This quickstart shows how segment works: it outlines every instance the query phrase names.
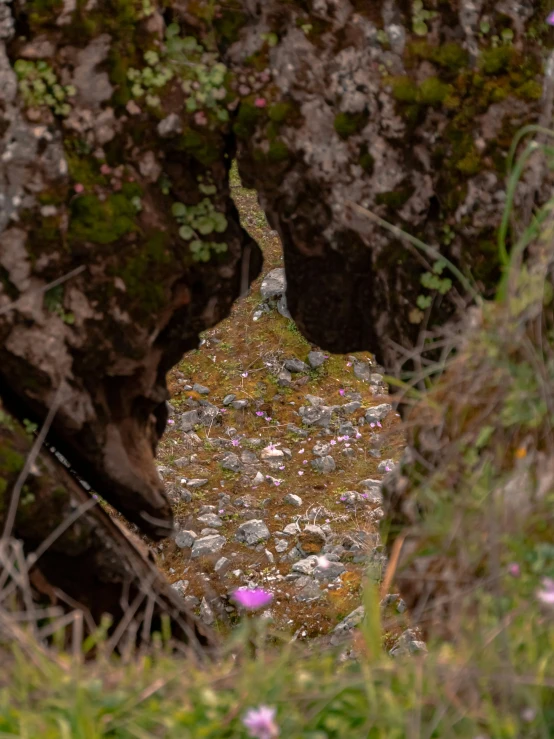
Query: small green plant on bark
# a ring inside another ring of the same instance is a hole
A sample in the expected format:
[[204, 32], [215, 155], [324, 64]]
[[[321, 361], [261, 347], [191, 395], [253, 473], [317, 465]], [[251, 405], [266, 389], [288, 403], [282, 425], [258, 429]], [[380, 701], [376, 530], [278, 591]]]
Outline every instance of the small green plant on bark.
[[[201, 238], [216, 233], [225, 233], [228, 223], [224, 214], [216, 210], [212, 202], [206, 197], [199, 204], [192, 206], [181, 203], [174, 203], [172, 207], [172, 214], [180, 225], [178, 236], [189, 243], [193, 261], [198, 262], [208, 262], [213, 254], [221, 254], [227, 252], [228, 246], [225, 242], [205, 241]], [[209, 189], [211, 194], [210, 185], [204, 185], [204, 190]]]
[[19, 90], [28, 108], [36, 108], [47, 107], [56, 115], [65, 117], [70, 114], [71, 107], [68, 101], [76, 92], [75, 88], [70, 85], [64, 86], [59, 83], [56, 73], [48, 63], [42, 60], [36, 62], [23, 59], [18, 59], [13, 66], [18, 79]]

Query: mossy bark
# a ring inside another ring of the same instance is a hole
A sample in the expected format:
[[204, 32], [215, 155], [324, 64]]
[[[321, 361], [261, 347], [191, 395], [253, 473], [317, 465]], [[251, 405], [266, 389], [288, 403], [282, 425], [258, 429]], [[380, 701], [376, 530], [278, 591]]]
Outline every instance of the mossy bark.
[[[153, 460], [166, 420], [166, 371], [198, 342], [199, 333], [225, 317], [237, 296], [261, 270], [261, 253], [241, 227], [229, 194], [228, 173], [236, 153], [245, 184], [257, 188], [264, 209], [283, 240], [290, 310], [304, 336], [331, 351], [371, 350], [390, 369], [398, 347], [413, 344], [421, 328], [444, 324], [467, 304], [459, 284], [446, 291], [423, 289], [421, 278], [434, 264], [354, 209], [359, 204], [436, 247], [487, 294], [493, 289], [501, 269], [495, 239], [503, 208], [506, 154], [515, 130], [528, 123], [551, 122], [552, 80], [543, 74], [551, 43], [543, 3], [479, 3], [425, 1], [425, 21], [415, 16], [411, 3], [380, 0], [371, 3], [226, 0], [174, 4], [128, 0], [98, 0], [94, 3], [18, 2], [0, 5], [0, 211], [0, 392], [16, 417], [41, 421], [57, 396], [61, 399], [52, 427], [52, 440], [75, 469], [123, 514], [155, 539], [172, 531], [171, 510]], [[196, 208], [206, 195], [226, 226], [224, 234], [204, 222], [205, 233], [192, 235], [174, 216], [173, 205]], [[515, 207], [529, 210], [551, 186], [539, 160], [531, 177], [522, 179]], [[67, 281], [47, 291], [48, 282], [72, 274]]]

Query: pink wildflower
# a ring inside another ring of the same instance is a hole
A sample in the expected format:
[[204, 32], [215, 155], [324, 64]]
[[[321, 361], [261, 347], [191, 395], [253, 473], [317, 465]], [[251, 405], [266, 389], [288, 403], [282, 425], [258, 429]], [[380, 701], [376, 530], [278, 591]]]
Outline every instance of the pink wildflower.
[[344, 396], [345, 392], [345, 390], [341, 388], [340, 390], [339, 388], [339, 394], [342, 396]]
[[347, 362], [346, 366], [349, 367], [353, 366], [352, 365], [352, 362], [348, 361], [350, 362]]
[[273, 594], [262, 589], [239, 589], [233, 592], [233, 598], [243, 607], [249, 610], [255, 610], [267, 606], [273, 599]]
[[111, 172], [112, 171], [110, 166], [106, 163], [103, 163], [100, 168], [101, 174], [106, 175], [110, 174]]
[[172, 419], [168, 419], [167, 423], [168, 425], [172, 425], [176, 422]]
[[279, 486], [281, 483], [281, 481], [279, 480], [274, 480], [274, 484], [277, 486]]
[[266, 422], [271, 422], [272, 418], [268, 416], [266, 416], [265, 419]]
[[332, 439], [330, 442], [331, 445], [336, 445], [337, 441], [336, 443], [336, 440]]
[[546, 23], [549, 25], [554, 26], [554, 11], [547, 16]]
[[307, 464], [307, 460], [303, 460], [303, 464]]
[[237, 446], [239, 446], [240, 442], [238, 439], [233, 439], [232, 441], [232, 445], [236, 447]]
[[244, 378], [248, 377], [248, 372], [244, 372], [240, 375]]
[[300, 475], [301, 477], [304, 473], [304, 471], [300, 470], [298, 472], [299, 477]]
[[76, 183], [74, 187], [75, 192], [79, 194], [83, 192], [84, 190], [84, 185], [80, 183]]
[[262, 411], [256, 411], [256, 415], [260, 417], [264, 416], [264, 412]]
[[242, 721], [249, 733], [249, 736], [253, 739], [273, 739], [279, 736], [279, 729], [275, 721], [276, 709], [261, 705], [258, 709], [249, 709]]
[[267, 100], [264, 98], [260, 97], [255, 99], [255, 107], [260, 108], [265, 108], [267, 105]]
[[302, 449], [300, 449], [298, 453], [300, 454], [305, 453], [303, 452], [305, 451], [303, 447]]
[[515, 578], [519, 577], [521, 572], [520, 566], [518, 563], [514, 562], [515, 563], [511, 563], [508, 567], [508, 571], [511, 576]]

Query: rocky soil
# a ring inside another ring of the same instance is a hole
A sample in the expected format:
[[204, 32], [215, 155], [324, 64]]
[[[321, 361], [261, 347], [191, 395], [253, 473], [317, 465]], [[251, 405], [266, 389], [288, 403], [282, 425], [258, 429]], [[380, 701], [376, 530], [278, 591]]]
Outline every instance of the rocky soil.
[[[172, 501], [176, 523], [175, 537], [153, 546], [157, 561], [177, 590], [208, 625], [224, 628], [238, 618], [240, 607], [233, 602], [232, 592], [241, 587], [262, 587], [275, 595], [265, 615], [300, 639], [347, 631], [361, 619], [361, 588], [365, 575], [379, 580], [386, 561], [378, 531], [381, 516], [381, 482], [398, 458], [404, 443], [399, 417], [390, 400], [381, 369], [370, 354], [328, 355], [305, 341], [287, 315], [281, 245], [259, 209], [254, 191], [245, 190], [235, 178], [234, 194], [245, 227], [263, 248], [265, 260], [264, 276], [254, 284], [251, 294], [238, 302], [228, 320], [204, 335], [200, 348], [188, 355], [170, 374], [171, 399], [169, 429], [159, 446], [158, 469]], [[389, 595], [387, 602], [395, 613], [403, 611], [402, 601]]]

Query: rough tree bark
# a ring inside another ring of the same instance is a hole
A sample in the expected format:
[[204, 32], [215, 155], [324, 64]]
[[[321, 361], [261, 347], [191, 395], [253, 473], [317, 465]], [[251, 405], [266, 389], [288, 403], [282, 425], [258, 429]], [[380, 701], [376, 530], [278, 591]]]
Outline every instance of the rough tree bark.
[[[407, 1], [284, 0], [193, 0], [163, 5], [155, 0], [16, 0], [0, 4], [0, 393], [15, 417], [43, 420], [58, 391], [62, 400], [52, 426], [52, 441], [101, 495], [154, 539], [171, 531], [171, 510], [154, 465], [155, 448], [166, 424], [166, 371], [198, 341], [199, 332], [226, 317], [232, 303], [261, 269], [261, 252], [242, 229], [229, 194], [228, 173], [235, 151], [245, 183], [257, 188], [264, 209], [283, 240], [290, 310], [305, 336], [330, 351], [371, 350], [390, 367], [398, 347], [414, 342], [422, 325], [442, 324], [466, 304], [466, 296], [429, 260], [363, 216], [351, 204], [359, 204], [432, 244], [466, 273], [470, 270], [484, 293], [495, 284], [500, 268], [494, 237], [503, 207], [505, 157], [514, 132], [527, 122], [550, 121], [552, 97], [542, 71], [550, 40], [542, 2], [435, 0], [413, 4]], [[539, 166], [518, 191], [518, 204], [541, 198], [547, 182]], [[79, 267], [84, 270], [47, 291], [47, 284]]]

